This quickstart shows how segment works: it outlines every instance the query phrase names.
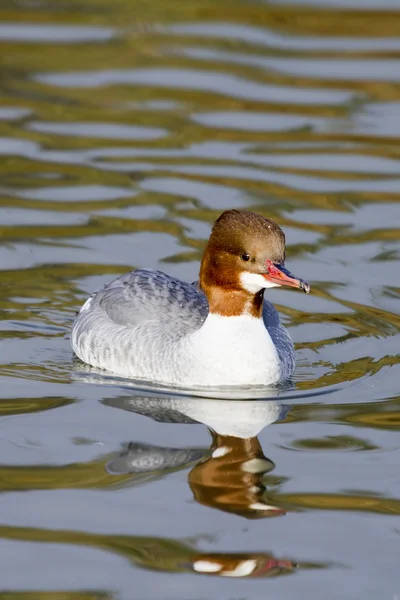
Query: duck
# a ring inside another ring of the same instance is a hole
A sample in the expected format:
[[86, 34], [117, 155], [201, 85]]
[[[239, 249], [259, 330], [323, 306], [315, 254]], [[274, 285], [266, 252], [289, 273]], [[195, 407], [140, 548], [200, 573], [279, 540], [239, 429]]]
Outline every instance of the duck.
[[286, 248], [284, 231], [272, 219], [250, 211], [233, 209], [224, 211], [214, 223], [201, 262], [198, 282], [186, 282], [157, 270], [138, 268], [112, 280], [89, 297], [78, 312], [72, 325], [71, 342], [73, 352], [84, 363], [121, 377], [184, 389], [227, 388], [274, 385], [290, 378], [295, 370], [294, 345], [273, 304], [264, 297], [270, 288], [285, 286], [310, 292], [310, 285], [292, 274], [285, 266]]

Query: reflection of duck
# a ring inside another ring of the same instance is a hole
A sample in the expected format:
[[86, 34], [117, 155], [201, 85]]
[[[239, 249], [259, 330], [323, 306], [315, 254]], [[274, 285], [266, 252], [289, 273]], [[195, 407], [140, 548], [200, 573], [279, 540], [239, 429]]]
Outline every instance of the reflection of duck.
[[136, 567], [172, 573], [191, 573], [240, 578], [249, 577], [265, 577], [289, 574], [299, 569], [320, 568], [325, 565], [318, 563], [301, 563], [286, 559], [276, 559], [271, 553], [214, 553], [202, 552], [191, 543], [181, 540], [159, 537], [97, 534], [78, 531], [55, 530], [21, 527], [0, 526], [0, 539], [18, 540], [32, 542], [68, 544], [76, 546], [84, 546], [102, 549], [106, 549], [131, 561]]
[[262, 482], [264, 475], [273, 469], [275, 465], [263, 455], [262, 449], [256, 435], [267, 425], [285, 416], [288, 411], [287, 407], [275, 401], [236, 401], [165, 397], [156, 398], [126, 397], [107, 399], [106, 404], [148, 416], [160, 422], [204, 423], [210, 428], [213, 442], [210, 452], [203, 452], [193, 448], [181, 449], [160, 447], [144, 444], [130, 443], [122, 454], [108, 464], [108, 470], [114, 474], [152, 472], [195, 464], [189, 474], [189, 483], [195, 499], [202, 504], [249, 518], [258, 518], [281, 515], [285, 511], [264, 501], [265, 487]]
[[245, 439], [257, 436], [266, 426], [285, 417], [289, 410], [289, 406], [283, 404], [279, 401], [274, 399], [262, 401], [256, 400], [241, 401], [237, 400], [227, 400], [157, 395], [144, 397], [138, 396], [124, 396], [103, 400], [104, 404], [149, 417], [159, 422], [168, 423], [204, 424], [214, 431], [223, 436], [231, 436]]
[[[136, 480], [144, 481], [186, 466], [193, 467], [189, 477], [194, 496], [200, 502], [209, 506], [248, 517], [282, 513], [277, 507], [267, 506], [263, 500], [261, 476], [274, 467], [273, 463], [264, 457], [256, 436], [263, 427], [285, 416], [287, 408], [274, 401], [253, 402], [212, 400], [161, 397], [157, 398], [125, 397], [106, 400], [106, 404], [148, 416], [161, 422], [182, 423], [190, 424], [202, 422], [214, 428], [212, 450], [206, 451], [195, 448], [163, 448], [141, 443], [131, 442], [121, 455], [108, 462], [107, 486], [110, 479], [121, 479], [131, 472]], [[0, 526], [0, 539], [91, 547], [109, 551], [126, 558], [136, 567], [155, 571], [238, 578], [272, 577], [290, 574], [300, 569], [319, 568], [325, 565], [313, 563], [301, 563], [285, 557], [277, 559], [271, 552], [209, 552], [200, 548], [201, 541], [132, 535], [109, 535], [67, 530], [53, 530], [23, 527]]]
[[195, 499], [202, 504], [249, 518], [257, 518], [275, 516], [286, 513], [278, 507], [267, 504], [263, 499], [265, 488], [262, 482], [263, 476], [275, 467], [274, 463], [264, 456], [258, 438], [242, 439], [229, 436], [223, 436], [213, 433], [212, 456], [197, 464], [189, 473], [189, 483]]
[[140, 474], [169, 471], [195, 463], [202, 458], [205, 452], [200, 449], [192, 448], [185, 449], [169, 448], [160, 447], [149, 444], [130, 442], [121, 454], [107, 463], [107, 471], [112, 474], [122, 474], [127, 473], [136, 474]]
[[232, 554], [204, 553], [192, 561], [192, 569], [198, 573], [228, 577], [235, 577], [239, 578], [246, 577], [274, 576], [286, 574], [295, 570], [299, 565], [289, 560], [277, 560], [272, 555], [268, 555], [261, 553], [242, 553]]
[[264, 386], [279, 382], [291, 376], [294, 369], [294, 351], [291, 339], [279, 320], [278, 314], [272, 304], [264, 299], [264, 289], [284, 285], [309, 291], [309, 285], [300, 279], [296, 279], [285, 267], [285, 235], [275, 222], [260, 215], [241, 210], [224, 211], [214, 225], [201, 263], [199, 286], [183, 282], [161, 272], [142, 269], [129, 272], [107, 284], [87, 300], [80, 310], [73, 325], [71, 341], [74, 352], [84, 362], [123, 376], [183, 387]]

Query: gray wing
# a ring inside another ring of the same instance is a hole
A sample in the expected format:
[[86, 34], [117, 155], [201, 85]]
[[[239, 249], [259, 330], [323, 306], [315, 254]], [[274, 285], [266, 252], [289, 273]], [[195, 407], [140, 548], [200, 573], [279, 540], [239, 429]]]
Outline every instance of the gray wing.
[[204, 294], [193, 284], [187, 283], [155, 270], [140, 269], [129, 272], [105, 285], [93, 298], [93, 303], [105, 311], [110, 319], [117, 324], [133, 327], [147, 321], [155, 320], [167, 330], [180, 335], [194, 331], [200, 327], [208, 315], [208, 303]]

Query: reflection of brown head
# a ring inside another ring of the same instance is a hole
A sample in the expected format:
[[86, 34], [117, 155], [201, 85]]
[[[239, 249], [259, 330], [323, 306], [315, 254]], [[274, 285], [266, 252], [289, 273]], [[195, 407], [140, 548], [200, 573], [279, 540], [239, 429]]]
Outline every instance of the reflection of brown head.
[[189, 483], [195, 499], [199, 503], [248, 518], [261, 518], [280, 515], [286, 512], [277, 507], [268, 505], [262, 499], [265, 488], [261, 481], [264, 474], [273, 469], [275, 465], [263, 455], [262, 449], [257, 438], [244, 439], [228, 436], [223, 436], [213, 433], [212, 455], [204, 461], [197, 464], [189, 474]]
[[232, 553], [202, 553], [192, 558], [192, 567], [195, 572], [204, 574], [238, 578], [249, 577], [267, 577], [281, 575], [290, 573], [296, 568], [296, 564], [289, 560], [277, 560], [272, 555], [257, 553], [246, 554]]

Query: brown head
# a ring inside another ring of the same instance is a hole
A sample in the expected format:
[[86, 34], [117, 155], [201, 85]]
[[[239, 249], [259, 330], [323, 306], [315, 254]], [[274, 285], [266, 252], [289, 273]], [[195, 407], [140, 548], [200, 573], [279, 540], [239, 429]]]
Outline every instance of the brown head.
[[285, 237], [283, 232], [275, 222], [258, 214], [242, 210], [228, 210], [223, 213], [214, 224], [202, 261], [200, 271], [200, 286], [205, 293], [209, 302], [210, 312], [226, 316], [248, 314], [259, 317], [262, 313], [263, 294], [266, 288], [284, 285], [301, 289], [309, 293], [310, 287], [306, 282], [293, 276], [285, 267]]

